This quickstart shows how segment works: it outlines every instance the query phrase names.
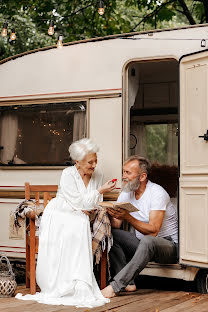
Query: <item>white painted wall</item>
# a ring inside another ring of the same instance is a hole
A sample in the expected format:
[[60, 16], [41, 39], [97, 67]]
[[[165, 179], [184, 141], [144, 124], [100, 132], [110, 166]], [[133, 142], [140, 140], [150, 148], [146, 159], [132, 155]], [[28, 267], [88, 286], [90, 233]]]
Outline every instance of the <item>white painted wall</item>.
[[4, 199], [0, 198], [0, 248], [0, 252], [5, 252], [8, 256], [12, 257], [25, 258], [25, 239], [22, 240], [18, 239], [9, 239], [9, 217], [11, 212], [13, 212], [21, 201], [20, 199]]
[[24, 182], [28, 182], [32, 184], [58, 184], [60, 179], [61, 173], [63, 169], [55, 169], [51, 170], [45, 169], [31, 169], [33, 170], [27, 169], [8, 169], [10, 170], [4, 169], [0, 169], [0, 186], [24, 186]]
[[118, 178], [118, 187], [121, 181], [122, 153], [122, 101], [121, 97], [117, 98], [95, 99], [90, 101], [90, 128], [89, 130], [90, 136], [100, 147], [98, 158], [98, 163], [99, 167], [104, 174], [104, 181], [109, 180], [114, 178]]

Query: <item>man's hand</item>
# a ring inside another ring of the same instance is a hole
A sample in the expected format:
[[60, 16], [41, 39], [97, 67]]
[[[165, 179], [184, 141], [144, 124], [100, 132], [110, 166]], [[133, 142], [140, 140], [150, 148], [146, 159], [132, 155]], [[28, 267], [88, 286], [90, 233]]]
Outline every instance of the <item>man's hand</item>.
[[107, 208], [108, 213], [113, 217], [120, 220], [124, 220], [128, 219], [129, 215], [129, 212], [127, 210], [120, 208], [116, 210], [112, 208]]

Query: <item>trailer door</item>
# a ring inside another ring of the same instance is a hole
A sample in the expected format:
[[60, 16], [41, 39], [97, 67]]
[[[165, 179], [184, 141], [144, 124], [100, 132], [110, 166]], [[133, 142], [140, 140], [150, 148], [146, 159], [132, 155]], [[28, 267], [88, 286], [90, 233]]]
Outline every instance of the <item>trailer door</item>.
[[180, 263], [194, 265], [201, 267], [208, 267], [208, 51], [205, 51], [182, 57], [180, 63], [180, 178], [179, 183], [180, 187], [179, 192], [179, 223], [180, 229], [179, 233], [180, 255]]

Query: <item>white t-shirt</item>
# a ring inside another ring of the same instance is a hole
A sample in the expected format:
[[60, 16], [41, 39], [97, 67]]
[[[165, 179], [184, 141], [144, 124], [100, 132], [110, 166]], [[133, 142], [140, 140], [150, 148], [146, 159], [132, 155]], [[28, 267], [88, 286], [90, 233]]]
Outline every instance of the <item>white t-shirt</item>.
[[[135, 192], [127, 192], [129, 193], [123, 191], [118, 198], [117, 202], [129, 202], [133, 204], [137, 209], [138, 207], [138, 212], [129, 213], [134, 217], [139, 220], [145, 223], [149, 223], [149, 215], [151, 210], [161, 210], [165, 211], [163, 223], [159, 233], [158, 232], [158, 237], [166, 237], [171, 236], [174, 242], [178, 243], [178, 223], [176, 209], [170, 200], [168, 193], [159, 185], [148, 181], [145, 191], [142, 195], [138, 201], [135, 197]], [[145, 235], [136, 230], [136, 235], [139, 240]]]

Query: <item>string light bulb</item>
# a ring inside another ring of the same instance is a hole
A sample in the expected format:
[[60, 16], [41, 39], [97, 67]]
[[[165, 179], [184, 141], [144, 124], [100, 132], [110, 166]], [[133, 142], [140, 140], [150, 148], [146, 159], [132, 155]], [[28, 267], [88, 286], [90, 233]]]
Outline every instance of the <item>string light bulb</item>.
[[57, 48], [62, 48], [63, 46], [63, 36], [61, 35], [59, 35], [57, 43]]
[[104, 13], [104, 4], [102, 0], [100, 0], [99, 3], [98, 13], [101, 15], [105, 14]]
[[10, 40], [14, 41], [16, 38], [15, 30], [13, 27], [12, 32], [10, 36]]
[[48, 34], [52, 36], [54, 33], [54, 21], [52, 20], [51, 19], [48, 31]]
[[6, 37], [7, 35], [7, 30], [8, 24], [6, 21], [3, 25], [2, 32], [1, 30], [1, 35], [2, 37]]

